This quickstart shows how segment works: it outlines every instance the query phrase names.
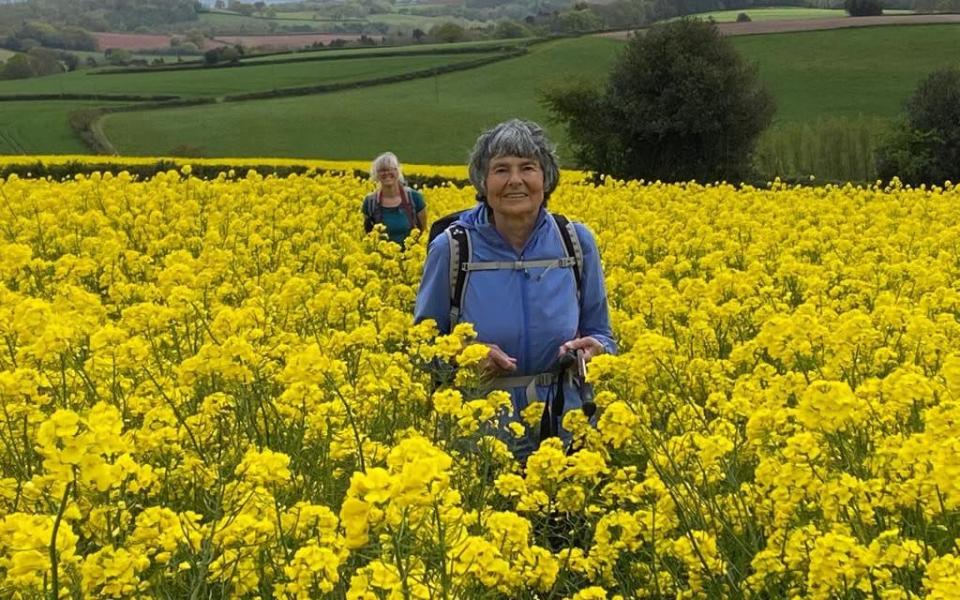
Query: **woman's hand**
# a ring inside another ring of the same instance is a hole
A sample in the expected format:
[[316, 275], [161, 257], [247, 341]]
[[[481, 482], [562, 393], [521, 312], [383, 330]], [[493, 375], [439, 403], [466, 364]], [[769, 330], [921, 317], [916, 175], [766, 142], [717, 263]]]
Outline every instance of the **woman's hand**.
[[595, 337], [588, 336], [574, 339], [561, 344], [558, 354], [558, 357], [563, 355], [569, 351], [573, 351], [582, 350], [585, 362], [589, 362], [592, 358], [601, 354], [605, 353], [605, 348]]
[[495, 344], [488, 343], [484, 345], [489, 347], [490, 351], [487, 357], [480, 363], [483, 369], [489, 376], [496, 376], [515, 371], [517, 367], [516, 359], [508, 355]]

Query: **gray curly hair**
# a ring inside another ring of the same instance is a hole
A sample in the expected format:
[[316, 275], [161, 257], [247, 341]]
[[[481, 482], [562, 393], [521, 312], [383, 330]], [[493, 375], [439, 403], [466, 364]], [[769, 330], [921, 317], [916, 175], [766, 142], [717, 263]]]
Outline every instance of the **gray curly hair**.
[[559, 179], [559, 168], [555, 150], [541, 126], [534, 122], [512, 119], [501, 123], [481, 134], [476, 141], [469, 160], [469, 179], [477, 191], [478, 200], [486, 202], [485, 189], [486, 178], [490, 163], [495, 158], [506, 156], [515, 156], [523, 158], [531, 158], [537, 160], [544, 174], [544, 203], [557, 186]]

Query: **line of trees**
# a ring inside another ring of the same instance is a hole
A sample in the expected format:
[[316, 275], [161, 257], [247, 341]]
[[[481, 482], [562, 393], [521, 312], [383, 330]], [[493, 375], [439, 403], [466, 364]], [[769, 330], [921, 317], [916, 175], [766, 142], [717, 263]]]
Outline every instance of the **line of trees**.
[[40, 21], [24, 21], [10, 33], [0, 40], [0, 46], [12, 50], [20, 52], [26, 52], [38, 46], [68, 50], [97, 51], [97, 40], [85, 30], [75, 27], [59, 27]]
[[197, 0], [32, 0], [26, 2], [0, 7], [0, 28], [5, 24], [9, 26], [23, 20], [37, 20], [59, 27], [67, 26], [80, 27], [89, 31], [132, 31], [139, 27], [153, 27], [166, 24], [196, 20], [202, 8]]
[[79, 58], [75, 55], [68, 52], [36, 47], [24, 52], [13, 56], [0, 66], [0, 79], [21, 79], [54, 74], [75, 70], [79, 64]]

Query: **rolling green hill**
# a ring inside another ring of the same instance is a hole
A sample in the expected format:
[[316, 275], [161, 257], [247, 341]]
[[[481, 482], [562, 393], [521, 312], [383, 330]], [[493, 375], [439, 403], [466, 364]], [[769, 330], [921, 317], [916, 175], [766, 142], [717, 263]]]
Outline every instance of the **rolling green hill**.
[[515, 116], [545, 121], [548, 116], [537, 100], [537, 89], [579, 77], [594, 77], [605, 72], [621, 42], [600, 38], [563, 39], [533, 47], [528, 55], [479, 68], [432, 78], [331, 94], [201, 107], [108, 115], [103, 122], [104, 132], [120, 151], [126, 154], [159, 154], [182, 143], [200, 148], [210, 156], [279, 156], [341, 158], [365, 158], [388, 147], [394, 149], [404, 160], [445, 164], [462, 162], [477, 133], [496, 121]]
[[68, 125], [68, 114], [76, 110], [106, 105], [102, 102], [46, 101], [21, 101], [17, 102], [0, 102], [0, 154], [86, 154], [90, 151], [73, 132]]
[[761, 77], [775, 95], [778, 106], [776, 121], [806, 121], [825, 116], [863, 116], [893, 118], [900, 112], [902, 104], [918, 81], [930, 71], [960, 63], [960, 25], [917, 25], [913, 26], [889, 26], [735, 37], [731, 40], [746, 58], [757, 63]]
[[304, 50], [274, 54], [254, 55], [240, 59], [245, 64], [274, 62], [290, 59], [325, 59], [334, 57], [370, 55], [372, 52], [378, 55], [401, 54], [406, 55], [439, 53], [437, 54], [454, 53], [470, 50], [474, 50], [478, 52], [512, 48], [531, 43], [536, 38], [519, 38], [506, 40], [486, 40], [456, 43], [418, 44], [413, 45], [387, 46], [372, 48], [356, 48]]
[[[706, 12], [693, 14], [677, 18], [691, 18], [712, 19], [719, 23], [736, 21], [737, 17], [740, 13], [747, 13], [752, 21], [801, 20], [811, 19], [840, 18], [846, 17], [847, 13], [842, 9], [807, 8], [801, 7], [756, 7], [750, 8]], [[902, 10], [885, 10], [883, 14], [909, 14], [914, 11]]]
[[345, 60], [324, 60], [277, 64], [266, 62], [261, 65], [226, 68], [196, 69], [180, 71], [98, 74], [87, 71], [78, 71], [61, 75], [13, 81], [0, 81], [0, 94], [29, 93], [138, 94], [142, 95], [169, 94], [191, 97], [215, 96], [248, 92], [267, 91], [275, 89], [364, 80], [475, 60], [492, 54], [470, 54], [432, 55], [365, 58], [358, 57]]
[[[537, 101], [538, 88], [575, 77], [602, 78], [622, 42], [596, 38], [581, 38], [556, 41], [533, 47], [529, 55], [473, 70], [431, 79], [316, 96], [211, 107], [195, 107], [156, 112], [115, 114], [105, 118], [104, 131], [123, 153], [155, 154], [184, 143], [203, 149], [206, 154], [240, 156], [281, 155], [352, 159], [363, 158], [389, 146], [404, 154], [405, 160], [442, 163], [459, 162], [478, 131], [498, 119], [519, 116], [545, 121], [549, 117]], [[955, 63], [960, 53], [960, 25], [922, 25], [880, 27], [738, 37], [731, 39], [748, 60], [757, 62], [761, 78], [770, 86], [778, 101], [777, 122], [807, 121], [833, 116], [895, 117], [915, 84], [927, 71]], [[554, 126], [554, 136], [562, 140], [561, 128]], [[391, 115], [385, 118], [373, 118], [369, 115]]]
[[[566, 157], [562, 128], [551, 123], [536, 94], [540, 89], [584, 77], [600, 83], [623, 42], [595, 37], [559, 39], [529, 47], [529, 54], [470, 70], [400, 83], [305, 96], [111, 114], [104, 118], [100, 127], [120, 153], [142, 155], [165, 154], [178, 147], [191, 147], [211, 156], [276, 156], [364, 159], [387, 147], [397, 151], [406, 162], [461, 163], [478, 132], [496, 121], [517, 116], [547, 123]], [[774, 93], [778, 106], [773, 133], [782, 127], [820, 123], [824, 119], [859, 119], [871, 131], [895, 117], [918, 80], [933, 69], [958, 64], [960, 53], [960, 25], [893, 26], [736, 37], [730, 39], [747, 59], [757, 63], [760, 75]], [[29, 92], [169, 93], [199, 97], [336, 81], [354, 81], [483, 56], [474, 54], [362, 57], [357, 59], [262, 65], [237, 68], [95, 76], [79, 73], [29, 80], [0, 82], [0, 93]], [[32, 113], [25, 103], [0, 103], [9, 141], [0, 141], [0, 152], [76, 152], [83, 149], [65, 124], [68, 111], [90, 104], [43, 102]], [[337, 53], [363, 54], [361, 49], [300, 53], [293, 56], [333, 56]]]

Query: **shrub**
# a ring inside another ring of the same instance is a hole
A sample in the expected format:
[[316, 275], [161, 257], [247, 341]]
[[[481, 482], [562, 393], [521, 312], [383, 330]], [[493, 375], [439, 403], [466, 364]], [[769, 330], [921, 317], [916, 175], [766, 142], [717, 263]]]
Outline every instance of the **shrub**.
[[430, 31], [430, 36], [438, 42], [445, 43], [463, 42], [466, 38], [466, 33], [463, 27], [453, 22], [445, 22], [435, 26]]
[[949, 68], [932, 73], [922, 80], [906, 103], [906, 114], [899, 127], [888, 139], [878, 152], [878, 172], [881, 178], [898, 177], [908, 183], [941, 183], [948, 179], [956, 181], [960, 178], [960, 68]]
[[686, 19], [655, 27], [644, 36], [633, 37], [614, 66], [604, 89], [597, 90], [593, 82], [546, 91], [542, 99], [557, 119], [565, 124], [580, 166], [622, 178], [677, 180], [734, 180], [749, 177], [751, 157], [757, 138], [770, 122], [775, 108], [772, 97], [760, 84], [754, 67], [745, 63], [730, 42], [722, 37], [714, 23]]
[[745, 12], [741, 12], [740, 14], [739, 12], [736, 18], [736, 22], [740, 23], [745, 22], [751, 22], [752, 20], [750, 16]]

